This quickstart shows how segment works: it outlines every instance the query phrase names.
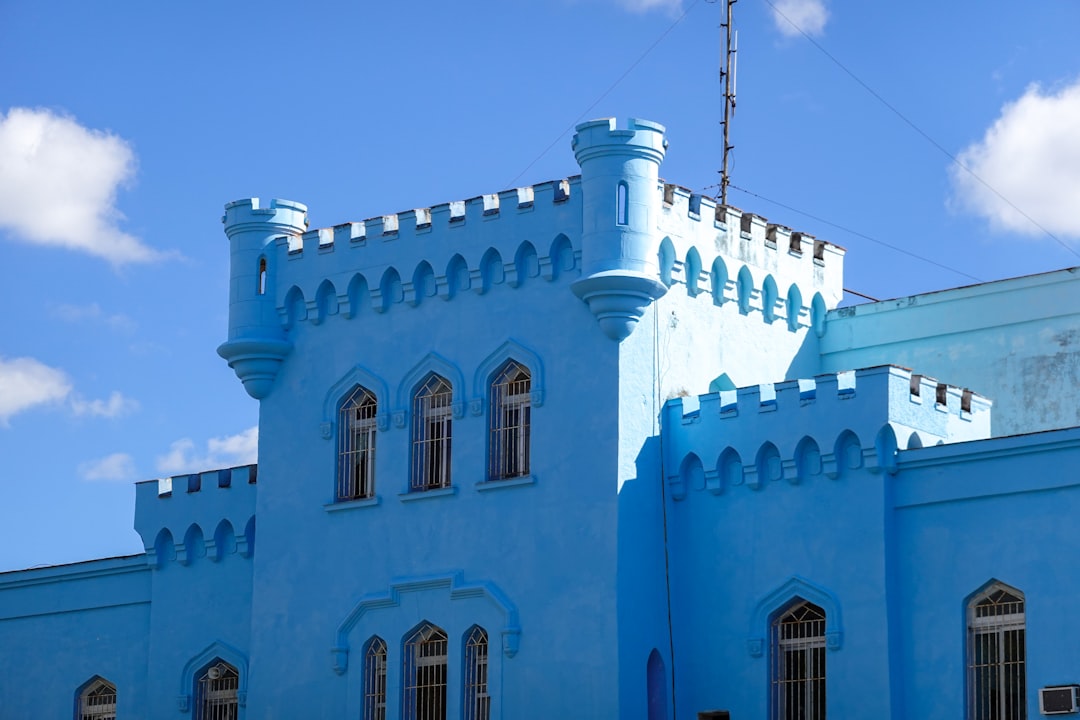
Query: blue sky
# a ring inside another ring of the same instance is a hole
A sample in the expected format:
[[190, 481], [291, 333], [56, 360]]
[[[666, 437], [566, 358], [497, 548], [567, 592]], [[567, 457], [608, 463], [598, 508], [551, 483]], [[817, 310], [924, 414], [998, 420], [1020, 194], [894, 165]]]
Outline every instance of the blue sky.
[[[664, 179], [698, 190], [715, 185], [720, 162], [719, 3], [681, 0], [554, 0], [546, 2], [277, 3], [12, 2], [0, 6], [0, 330], [0, 570], [140, 552], [132, 524], [134, 481], [254, 460], [258, 408], [214, 349], [226, 338], [228, 247], [219, 222], [224, 202], [252, 196], [287, 198], [307, 203], [314, 228], [574, 175], [569, 128], [582, 118], [635, 116], [663, 122], [670, 132]], [[735, 7], [739, 38], [738, 104], [733, 126], [733, 184], [731, 204], [849, 248], [845, 286], [881, 299], [1080, 264], [1080, 56], [1074, 47], [1080, 4], [1073, 0], [872, 3], [834, 0], [740, 0]], [[889, 110], [849, 73], [899, 111]], [[946, 152], [975, 172], [959, 170]]]

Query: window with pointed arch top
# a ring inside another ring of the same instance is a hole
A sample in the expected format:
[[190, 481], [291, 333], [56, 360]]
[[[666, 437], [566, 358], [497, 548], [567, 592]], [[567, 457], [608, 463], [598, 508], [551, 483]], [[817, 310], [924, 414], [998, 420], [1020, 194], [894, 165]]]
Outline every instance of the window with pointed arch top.
[[361, 386], [356, 386], [342, 402], [339, 409], [338, 424], [338, 478], [336, 494], [337, 502], [374, 498], [375, 456], [377, 425], [376, 417], [378, 409], [377, 400], [372, 392]]
[[448, 637], [442, 629], [425, 622], [405, 640], [404, 648], [403, 689], [403, 717], [407, 720], [445, 720], [447, 716], [446, 698], [447, 692], [447, 671]]
[[412, 434], [413, 456], [410, 491], [417, 492], [451, 487], [452, 388], [451, 384], [444, 378], [432, 372], [418, 388], [413, 397], [413, 421]]
[[257, 285], [257, 293], [261, 295], [265, 294], [267, 285], [267, 262], [265, 258], [260, 258]]
[[116, 720], [117, 692], [116, 687], [111, 683], [101, 678], [97, 678], [86, 686], [79, 695], [77, 716], [78, 720]]
[[382, 638], [375, 636], [368, 643], [364, 661], [364, 693], [363, 720], [386, 720], [387, 659], [387, 644]]
[[620, 226], [624, 226], [628, 225], [628, 185], [624, 182], [619, 182], [617, 187], [616, 200], [616, 224]]
[[995, 583], [971, 599], [968, 605], [967, 679], [968, 707], [967, 717], [971, 720], [1025, 720], [1027, 716], [1026, 697], [1026, 680], [1025, 603], [1023, 593], [1000, 583]]
[[488, 682], [488, 636], [485, 630], [478, 626], [473, 626], [465, 637], [465, 666], [464, 671], [463, 716], [464, 720], [490, 720], [490, 698]]
[[489, 480], [499, 480], [527, 476], [530, 471], [531, 380], [531, 375], [528, 369], [516, 361], [510, 360], [496, 374], [491, 385], [489, 422], [490, 430], [489, 465]]
[[220, 659], [216, 659], [202, 671], [195, 681], [194, 720], [237, 720], [239, 708], [238, 698], [239, 678], [237, 669]]
[[823, 609], [807, 601], [798, 598], [775, 616], [771, 623], [770, 634], [771, 678], [771, 719], [776, 720], [824, 720], [826, 716], [826, 652], [825, 629], [826, 616]]

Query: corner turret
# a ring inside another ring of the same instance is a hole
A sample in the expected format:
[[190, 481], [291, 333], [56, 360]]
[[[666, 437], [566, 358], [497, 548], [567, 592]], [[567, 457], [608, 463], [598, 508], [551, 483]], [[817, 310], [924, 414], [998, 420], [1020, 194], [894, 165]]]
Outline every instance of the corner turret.
[[613, 117], [579, 124], [573, 142], [575, 157], [581, 169], [583, 216], [582, 243], [583, 275], [571, 288], [589, 306], [606, 335], [619, 342], [631, 333], [647, 307], [666, 292], [666, 286], [660, 281], [657, 260], [659, 241], [655, 232], [660, 216], [659, 169], [667, 147], [663, 125], [629, 118], [626, 129], [619, 129]]
[[229, 362], [251, 397], [262, 399], [270, 392], [280, 365], [291, 349], [276, 312], [274, 288], [275, 270], [273, 248], [274, 240], [283, 236], [299, 238], [307, 229], [307, 208], [302, 204], [285, 200], [271, 200], [267, 207], [261, 207], [258, 197], [229, 203], [225, 207], [226, 213], [222, 219], [231, 249], [230, 307], [228, 340], [218, 348], [218, 354]]

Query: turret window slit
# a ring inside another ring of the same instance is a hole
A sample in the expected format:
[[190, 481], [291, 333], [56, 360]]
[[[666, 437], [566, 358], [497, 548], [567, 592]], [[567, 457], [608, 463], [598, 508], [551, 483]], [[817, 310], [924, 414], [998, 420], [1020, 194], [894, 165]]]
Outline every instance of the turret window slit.
[[628, 225], [628, 185], [624, 182], [620, 182], [617, 187], [616, 202], [616, 224], [620, 226]]

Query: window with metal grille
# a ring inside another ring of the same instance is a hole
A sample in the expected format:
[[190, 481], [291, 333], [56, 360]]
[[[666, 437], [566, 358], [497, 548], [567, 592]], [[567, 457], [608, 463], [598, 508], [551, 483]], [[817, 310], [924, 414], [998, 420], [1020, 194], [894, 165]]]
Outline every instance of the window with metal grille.
[[384, 640], [376, 636], [369, 641], [365, 655], [364, 672], [364, 695], [363, 720], [386, 720], [387, 655], [387, 645]]
[[1024, 598], [1021, 592], [996, 582], [968, 603], [967, 682], [968, 706], [967, 717], [971, 720], [1026, 720], [1025, 615]]
[[404, 647], [403, 696], [403, 717], [407, 720], [445, 720], [447, 716], [446, 702], [448, 637], [444, 630], [425, 622], [406, 639]]
[[475, 626], [466, 633], [465, 644], [464, 697], [463, 719], [468, 720], [488, 720], [490, 715], [490, 698], [488, 686], [488, 637], [486, 631], [479, 626]]
[[413, 457], [410, 491], [421, 491], [451, 487], [452, 386], [446, 379], [431, 373], [415, 392], [413, 399]]
[[116, 720], [117, 692], [115, 686], [103, 679], [99, 678], [89, 684], [80, 694], [78, 700], [78, 710], [77, 717], [81, 720]]
[[530, 470], [531, 376], [528, 369], [515, 361], [509, 361], [497, 374], [491, 385], [489, 476], [491, 480], [504, 479], [528, 475]]
[[374, 496], [377, 399], [372, 392], [358, 385], [342, 402], [339, 412], [339, 430], [337, 501], [343, 501], [370, 498]]
[[771, 717], [775, 720], [823, 720], [826, 716], [826, 672], [825, 613], [823, 609], [802, 599], [798, 599], [778, 614], [771, 623]]
[[238, 699], [239, 679], [238, 670], [218, 658], [207, 667], [196, 680], [195, 687], [194, 720], [238, 720]]

